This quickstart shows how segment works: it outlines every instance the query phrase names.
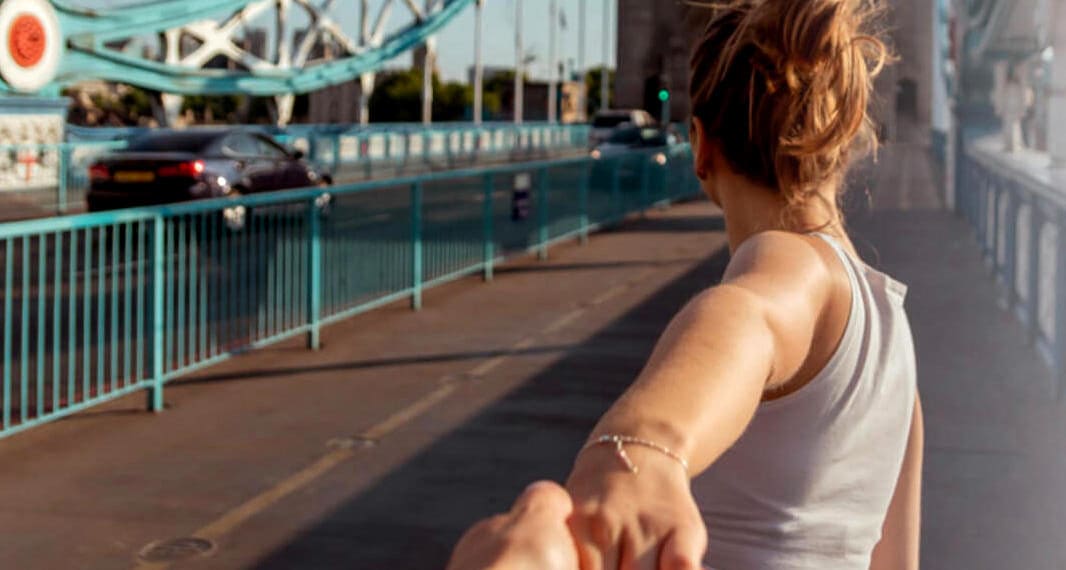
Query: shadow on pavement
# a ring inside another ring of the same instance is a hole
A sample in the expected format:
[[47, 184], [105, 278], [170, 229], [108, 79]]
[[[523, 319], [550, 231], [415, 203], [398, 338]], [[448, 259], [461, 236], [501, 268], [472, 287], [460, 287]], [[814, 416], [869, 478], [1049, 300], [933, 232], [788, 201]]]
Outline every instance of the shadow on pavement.
[[572, 350], [565, 357], [436, 442], [366, 491], [337, 509], [288, 544], [261, 559], [254, 567], [260, 570], [358, 568], [423, 569], [443, 567], [458, 536], [476, 520], [506, 508], [523, 487], [538, 478], [565, 479], [574, 456], [597, 419], [636, 376], [659, 335], [673, 315], [695, 294], [719, 281], [728, 261], [728, 251], [722, 249]]
[[535, 355], [564, 352], [574, 347], [566, 345], [554, 345], [515, 350], [472, 351], [447, 354], [433, 354], [344, 362], [308, 367], [282, 367], [278, 368], [197, 376], [189, 379], [176, 381], [167, 387], [175, 387], [233, 381], [260, 380], [275, 377], [284, 378], [300, 373], [337, 372], [395, 366], [400, 366], [489, 359], [506, 355], [510, 356]]

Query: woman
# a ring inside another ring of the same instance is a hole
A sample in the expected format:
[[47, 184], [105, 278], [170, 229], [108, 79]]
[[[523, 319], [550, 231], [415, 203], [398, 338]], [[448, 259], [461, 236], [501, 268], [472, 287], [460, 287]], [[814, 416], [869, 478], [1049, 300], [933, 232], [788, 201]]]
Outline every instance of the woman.
[[857, 0], [740, 0], [712, 5], [709, 24], [694, 52], [691, 69], [692, 141], [696, 171], [706, 194], [723, 209], [732, 258], [722, 283], [693, 299], [670, 324], [638, 380], [598, 423], [566, 483], [573, 502], [568, 522], [581, 569], [699, 569], [703, 558], [715, 570], [912, 570], [917, 568], [922, 432], [912, 340], [903, 305], [905, 286], [859, 262], [837, 205], [847, 167], [859, 150], [877, 144], [867, 112], [872, 80], [887, 57], [883, 44], [866, 30], [877, 7]]

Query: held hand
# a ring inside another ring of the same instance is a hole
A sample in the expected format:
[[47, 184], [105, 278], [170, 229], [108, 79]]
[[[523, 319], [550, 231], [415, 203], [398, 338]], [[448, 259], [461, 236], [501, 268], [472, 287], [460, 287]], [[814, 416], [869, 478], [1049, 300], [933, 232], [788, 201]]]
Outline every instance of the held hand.
[[691, 492], [687, 473], [678, 462], [654, 450], [631, 446], [625, 448], [626, 455], [640, 471], [633, 474], [611, 446], [595, 446], [586, 450], [580, 455], [567, 484], [575, 505], [569, 522], [579, 554], [581, 570], [699, 570], [707, 542], [706, 530]]
[[447, 570], [578, 570], [577, 553], [566, 522], [572, 510], [571, 498], [559, 485], [549, 482], [539, 482], [528, 487], [509, 513], [486, 519], [469, 530], [458, 543]]

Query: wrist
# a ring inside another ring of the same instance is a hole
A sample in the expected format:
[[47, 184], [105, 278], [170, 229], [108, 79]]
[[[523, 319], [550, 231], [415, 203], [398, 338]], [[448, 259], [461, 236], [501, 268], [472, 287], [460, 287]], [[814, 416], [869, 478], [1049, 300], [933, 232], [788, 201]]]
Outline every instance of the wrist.
[[[606, 436], [623, 436], [637, 439], [654, 444], [649, 447], [659, 447], [668, 451], [667, 453], [659, 452], [667, 456], [676, 456], [672, 459], [682, 464], [687, 475], [692, 475], [693, 456], [695, 447], [695, 440], [690, 435], [667, 420], [662, 420], [647, 418], [637, 420], [621, 421], [604, 420], [593, 431], [586, 442], [594, 442]], [[625, 445], [627, 451], [635, 445]]]

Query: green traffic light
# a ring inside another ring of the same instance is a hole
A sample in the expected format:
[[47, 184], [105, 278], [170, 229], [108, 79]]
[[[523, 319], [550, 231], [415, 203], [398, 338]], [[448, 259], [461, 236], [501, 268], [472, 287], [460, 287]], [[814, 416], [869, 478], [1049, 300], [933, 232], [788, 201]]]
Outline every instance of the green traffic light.
[[662, 89], [664, 90], [660, 90], [659, 95], [659, 100], [663, 102], [667, 102], [670, 98], [670, 94], [668, 90]]

